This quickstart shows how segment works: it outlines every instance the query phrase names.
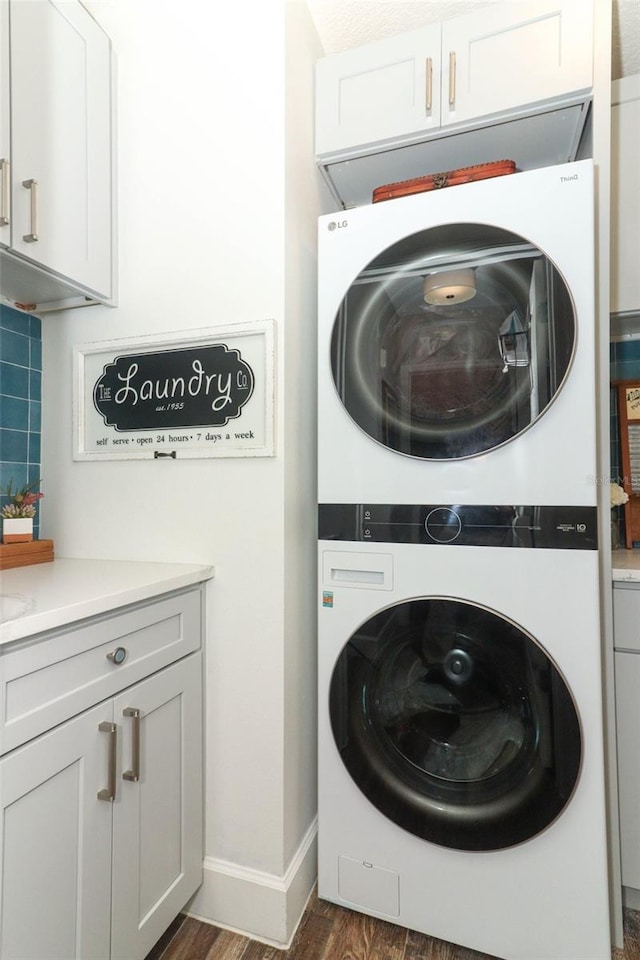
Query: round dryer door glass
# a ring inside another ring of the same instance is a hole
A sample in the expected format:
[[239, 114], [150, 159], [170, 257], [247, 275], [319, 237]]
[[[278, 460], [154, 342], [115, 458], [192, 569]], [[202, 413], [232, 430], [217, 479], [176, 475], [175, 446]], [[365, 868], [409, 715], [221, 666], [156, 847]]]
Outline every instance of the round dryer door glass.
[[423, 459], [442, 460], [469, 458], [505, 444], [531, 426], [548, 409], [567, 376], [575, 347], [576, 323], [573, 302], [562, 276], [542, 251], [523, 238], [498, 228], [480, 224], [451, 224], [427, 229], [402, 240], [381, 253], [355, 278], [341, 304], [332, 331], [331, 362], [334, 381], [344, 407], [355, 423], [375, 440], [400, 453]]
[[442, 846], [463, 850], [496, 850], [516, 845], [538, 834], [556, 819], [572, 796], [581, 765], [581, 732], [575, 705], [563, 677], [538, 643], [517, 625], [485, 607], [450, 598], [420, 598], [392, 606], [365, 622], [343, 649], [333, 672], [330, 690], [330, 716], [335, 742], [350, 776], [372, 804], [387, 817], [411, 833]]

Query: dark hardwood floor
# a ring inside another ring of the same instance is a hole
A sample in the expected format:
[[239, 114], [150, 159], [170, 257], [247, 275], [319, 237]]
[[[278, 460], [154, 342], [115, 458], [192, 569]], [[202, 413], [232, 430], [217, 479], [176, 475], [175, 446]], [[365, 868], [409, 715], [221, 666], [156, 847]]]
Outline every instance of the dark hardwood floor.
[[[450, 944], [338, 906], [318, 899], [313, 893], [290, 948], [285, 951], [185, 916], [179, 916], [145, 960], [495, 960], [485, 954]], [[612, 960], [640, 960], [640, 913], [625, 910], [625, 950], [613, 950]]]

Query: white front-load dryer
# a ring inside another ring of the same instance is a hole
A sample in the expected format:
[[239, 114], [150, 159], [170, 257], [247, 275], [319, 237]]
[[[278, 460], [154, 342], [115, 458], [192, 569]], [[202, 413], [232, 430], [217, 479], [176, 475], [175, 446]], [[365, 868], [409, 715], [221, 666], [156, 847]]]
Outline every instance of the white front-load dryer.
[[319, 502], [530, 504], [595, 504], [594, 206], [592, 161], [586, 160], [441, 189], [324, 216], [319, 219]]
[[[595, 510], [588, 508], [480, 508], [403, 506], [376, 511], [376, 506], [346, 504], [321, 510], [319, 638], [319, 896], [352, 909], [507, 960], [610, 960], [599, 616]], [[377, 542], [366, 542], [365, 532], [372, 516], [377, 520]]]

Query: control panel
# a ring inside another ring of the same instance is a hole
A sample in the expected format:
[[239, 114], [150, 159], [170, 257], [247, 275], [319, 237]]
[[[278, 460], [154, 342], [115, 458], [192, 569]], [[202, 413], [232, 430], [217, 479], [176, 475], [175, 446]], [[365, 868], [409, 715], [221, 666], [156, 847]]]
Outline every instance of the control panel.
[[582, 506], [482, 505], [448, 505], [320, 504], [318, 539], [359, 542], [406, 543], [423, 544], [595, 550], [597, 546], [597, 507]]

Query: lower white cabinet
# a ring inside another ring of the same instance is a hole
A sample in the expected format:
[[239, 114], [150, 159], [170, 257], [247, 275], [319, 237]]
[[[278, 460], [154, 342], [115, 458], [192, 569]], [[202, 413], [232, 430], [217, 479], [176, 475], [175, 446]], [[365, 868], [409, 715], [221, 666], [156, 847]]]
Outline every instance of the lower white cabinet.
[[[142, 960], [198, 887], [202, 874], [202, 653], [198, 649], [140, 681], [126, 686], [118, 693], [6, 753], [0, 762], [0, 860], [1, 874], [0, 955], [3, 960]], [[164, 647], [172, 629], [179, 649], [182, 632], [193, 626], [196, 605], [184, 606], [189, 599], [200, 601], [199, 590], [169, 605], [151, 604], [142, 608], [143, 627], [128, 633], [140, 610], [98, 624], [98, 638], [91, 622], [72, 639], [85, 636], [103, 658], [119, 649], [135, 662], [138, 641], [148, 650], [149, 635], [157, 632]], [[17, 651], [18, 669], [9, 656], [2, 676], [5, 695], [13, 696], [11, 682], [21, 691], [36, 671], [28, 660], [37, 656], [37, 644]], [[55, 699], [55, 670], [50, 676], [47, 697]], [[126, 678], [126, 673], [118, 674], [117, 657], [112, 676]], [[68, 634], [58, 639], [63, 647], [70, 642]]]
[[615, 682], [618, 764], [622, 883], [624, 887], [640, 892], [640, 584], [615, 583], [613, 593], [615, 660]]
[[615, 673], [617, 716], [617, 732], [619, 775], [619, 793], [622, 882], [624, 886], [640, 890], [640, 653], [615, 651]]

